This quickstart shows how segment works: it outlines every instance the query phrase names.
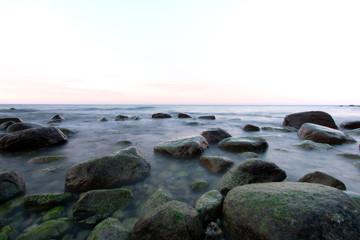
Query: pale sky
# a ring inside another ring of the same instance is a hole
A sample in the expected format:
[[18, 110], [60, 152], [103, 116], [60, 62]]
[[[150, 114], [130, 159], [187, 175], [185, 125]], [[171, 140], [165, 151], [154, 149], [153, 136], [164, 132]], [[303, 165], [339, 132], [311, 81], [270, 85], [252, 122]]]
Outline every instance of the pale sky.
[[183, 0], [179, 1], [165, 0], [59, 0], [55, 1], [15, 0], [0, 0], [0, 103], [44, 103], [155, 104], [360, 104], [360, 0], [331, 0]]

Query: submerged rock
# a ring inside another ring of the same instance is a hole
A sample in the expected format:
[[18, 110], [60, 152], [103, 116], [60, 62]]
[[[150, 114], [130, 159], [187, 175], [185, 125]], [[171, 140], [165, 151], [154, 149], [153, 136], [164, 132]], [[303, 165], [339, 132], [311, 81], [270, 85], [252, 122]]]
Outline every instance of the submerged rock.
[[130, 117], [123, 115], [118, 115], [115, 117], [115, 121], [119, 121], [128, 119]]
[[160, 188], [159, 188], [151, 194], [140, 206], [138, 212], [139, 215], [142, 216], [154, 209], [169, 201], [176, 200], [178, 199], [172, 194], [168, 191], [164, 189]]
[[61, 205], [71, 200], [72, 198], [72, 194], [67, 192], [63, 193], [46, 193], [38, 194], [26, 195], [23, 200], [23, 206], [26, 210], [37, 211], [41, 211], [48, 210], [56, 206]]
[[65, 128], [59, 127], [58, 129], [68, 137], [72, 135], [76, 134], [76, 132], [72, 130]]
[[260, 131], [260, 128], [257, 126], [250, 124], [246, 124], [242, 129], [245, 131]]
[[0, 170], [0, 203], [6, 202], [7, 201], [19, 195], [20, 195], [24, 194], [25, 190], [25, 183], [22, 177], [16, 172], [12, 170]]
[[248, 151], [255, 152], [264, 152], [268, 148], [268, 144], [264, 138], [260, 137], [231, 137], [223, 140], [219, 142], [219, 147], [229, 151], [242, 152], [250, 152]]
[[274, 182], [278, 182], [282, 181], [287, 177], [286, 173], [275, 164], [276, 163], [264, 161], [260, 159], [249, 159], [238, 164], [234, 167], [227, 171], [220, 180], [218, 184], [221, 193], [225, 194], [229, 191], [237, 186], [239, 186], [254, 183]]
[[209, 143], [217, 143], [222, 140], [226, 138], [228, 138], [232, 136], [226, 131], [220, 128], [209, 128], [201, 133], [201, 134], [208, 142]]
[[340, 190], [346, 190], [346, 187], [344, 183], [337, 179], [325, 173], [318, 171], [311, 173], [305, 175], [298, 180], [298, 182], [318, 183], [319, 184], [325, 185], [336, 188]]
[[57, 114], [52, 117], [50, 119], [49, 123], [54, 123], [61, 122], [65, 120], [61, 115]]
[[354, 130], [349, 130], [345, 131], [345, 134], [351, 135], [360, 136], [360, 129], [352, 129]]
[[65, 207], [63, 206], [58, 206], [53, 208], [52, 208], [45, 213], [42, 218], [43, 221], [47, 221], [60, 218], [61, 216], [62, 215], [63, 215], [65, 211]]
[[216, 119], [215, 116], [211, 115], [207, 115], [209, 116], [200, 116], [199, 119], [215, 120]]
[[305, 123], [312, 123], [324, 126], [335, 129], [339, 129], [338, 128], [333, 119], [331, 115], [325, 112], [321, 111], [307, 111], [309, 112], [304, 112], [296, 113], [288, 115], [284, 118], [283, 125], [285, 126], [289, 126], [294, 127], [298, 129]]
[[306, 123], [301, 126], [301, 127], [298, 132], [298, 136], [302, 138], [307, 140], [311, 140], [315, 142], [333, 144], [338, 144], [356, 142], [353, 138], [338, 130], [311, 123]]
[[214, 222], [210, 222], [207, 227], [205, 233], [205, 240], [219, 240], [223, 239], [224, 234], [220, 227]]
[[191, 116], [187, 114], [183, 113], [178, 113], [178, 118], [191, 118]]
[[163, 113], [156, 113], [152, 115], [152, 118], [171, 118], [171, 115]]
[[42, 157], [37, 157], [33, 158], [28, 161], [29, 163], [38, 164], [49, 163], [57, 161], [62, 160], [66, 157], [62, 156], [40, 156]]
[[98, 120], [102, 122], [108, 121], [109, 120], [105, 117], [103, 117]]
[[21, 122], [23, 121], [19, 118], [0, 118], [0, 124], [2, 124], [9, 121], [17, 122]]
[[154, 150], [158, 152], [164, 152], [169, 154], [177, 158], [190, 158], [196, 155], [200, 154], [208, 148], [208, 143], [204, 137], [200, 136], [191, 136], [187, 137], [184, 137], [172, 139], [164, 142], [160, 143], [154, 147]]
[[209, 187], [209, 184], [204, 180], [199, 180], [192, 182], [190, 185], [191, 189], [195, 191], [199, 190], [203, 190]]
[[111, 240], [129, 240], [130, 238], [130, 231], [122, 225], [120, 221], [118, 219], [111, 217], [109, 217], [100, 222], [92, 231], [88, 237], [87, 240], [98, 240], [102, 239]]
[[354, 129], [360, 128], [360, 121], [351, 121], [349, 122], [342, 122], [340, 125], [340, 127], [347, 129], [353, 130]]
[[214, 173], [217, 173], [225, 170], [229, 167], [235, 163], [230, 159], [230, 158], [222, 156], [203, 156], [200, 158], [200, 162], [205, 165], [208, 169]]
[[221, 218], [221, 210], [223, 198], [222, 194], [217, 190], [212, 190], [203, 194], [196, 200], [195, 205], [195, 209], [199, 212], [200, 216], [201, 219], [204, 224], [206, 224], [212, 221], [216, 221], [216, 219]]
[[201, 240], [203, 235], [202, 225], [197, 211], [187, 204], [177, 201], [169, 201], [148, 213], [135, 224], [131, 237], [132, 240], [143, 239], [170, 240], [181, 239]]
[[143, 157], [137, 148], [133, 147], [128, 147], [112, 155], [98, 158], [77, 164], [68, 169], [66, 174], [65, 187], [66, 190], [72, 192], [81, 192], [94, 189], [109, 188], [114, 188], [119, 186], [137, 181], [144, 178], [150, 170], [150, 165]]
[[24, 130], [32, 128], [41, 128], [45, 127], [41, 125], [36, 123], [19, 122], [19, 123], [12, 124], [12, 125], [7, 128], [7, 132], [15, 132]]
[[234, 188], [227, 195], [224, 201], [222, 212], [224, 226], [231, 239], [244, 239], [248, 240], [259, 239], [274, 239], [278, 240], [289, 239], [293, 240], [316, 239], [336, 240], [337, 239], [358, 239], [360, 232], [360, 210], [348, 196], [341, 191], [334, 188], [318, 184], [285, 182], [283, 183], [270, 183], [246, 185]]
[[345, 158], [352, 159], [360, 159], [360, 154], [355, 154], [345, 153], [341, 153], [343, 154], [338, 154], [336, 155], [341, 156]]
[[1, 124], [0, 125], [0, 130], [7, 130], [7, 128], [16, 123], [13, 121], [8, 121], [6, 122], [5, 122]]
[[297, 146], [305, 149], [312, 150], [325, 150], [332, 149], [334, 148], [330, 145], [325, 143], [319, 143], [309, 140], [304, 140], [299, 143], [294, 144], [292, 145]]
[[264, 126], [266, 127], [262, 127], [261, 130], [267, 131], [271, 131], [286, 132], [296, 132], [299, 130], [296, 128], [287, 126], [281, 127], [276, 127]]

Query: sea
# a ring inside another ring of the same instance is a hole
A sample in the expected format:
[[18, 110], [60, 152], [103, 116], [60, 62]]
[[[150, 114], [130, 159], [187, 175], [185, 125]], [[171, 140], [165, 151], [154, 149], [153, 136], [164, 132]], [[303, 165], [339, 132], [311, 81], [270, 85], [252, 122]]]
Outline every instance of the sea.
[[[197, 198], [206, 191], [217, 188], [217, 184], [223, 173], [214, 174], [199, 162], [199, 156], [189, 159], [178, 159], [166, 154], [154, 152], [154, 146], [161, 142], [180, 137], [199, 134], [209, 128], [222, 128], [233, 136], [261, 136], [270, 144], [266, 152], [258, 154], [261, 159], [273, 162], [287, 173], [286, 181], [296, 181], [305, 174], [317, 171], [324, 172], [342, 181], [349, 191], [360, 193], [360, 159], [352, 159], [346, 158], [341, 154], [360, 154], [359, 149], [360, 136], [351, 136], [358, 142], [339, 145], [334, 145], [332, 149], [324, 150], [307, 150], [294, 145], [302, 141], [295, 132], [283, 132], [276, 129], [270, 130], [262, 130], [255, 132], [246, 132], [241, 129], [247, 124], [251, 124], [261, 127], [281, 127], [285, 116], [292, 113], [307, 111], [323, 111], [329, 113], [339, 127], [341, 122], [360, 120], [360, 107], [348, 105], [166, 105], [23, 105], [10, 104], [12, 105], [0, 105], [0, 118], [11, 117], [19, 117], [25, 122], [32, 122], [44, 125], [66, 128], [75, 132], [66, 144], [25, 153], [0, 154], [0, 169], [12, 169], [16, 171], [23, 177], [26, 184], [26, 194], [63, 192], [66, 172], [72, 165], [103, 156], [108, 155], [130, 146], [136, 146], [151, 166], [150, 174], [141, 181], [129, 186], [134, 195], [134, 202], [128, 211], [130, 216], [136, 216], [136, 210], [140, 203], [157, 188], [163, 188], [168, 190], [180, 200], [193, 206]], [[205, 156], [218, 155], [229, 157], [237, 164], [245, 160], [242, 154], [222, 150], [215, 144], [210, 144], [209, 148], [201, 155]], [[17, 211], [7, 212], [0, 205], [0, 213], [7, 217], [22, 214], [29, 217], [32, 221], [23, 217], [24, 223], [19, 224], [24, 230], [41, 217], [41, 213], [33, 213], [29, 216], [22, 213], [21, 205]], [[40, 156], [60, 156], [66, 157], [58, 162], [42, 164], [32, 164], [27, 160]], [[204, 180], [210, 185], [207, 189], [196, 191], [191, 189], [190, 184], [198, 180]], [[151, 119], [153, 113], [169, 113], [173, 118], [163, 119]], [[59, 113], [65, 120], [60, 123], [49, 123], [50, 118]], [[187, 113], [193, 118], [185, 119], [177, 118], [178, 113]], [[127, 115], [129, 119], [122, 121], [115, 121], [116, 115]], [[215, 120], [198, 119], [205, 115], [215, 115]], [[104, 117], [109, 121], [99, 121]], [[71, 215], [70, 205], [67, 213]]]

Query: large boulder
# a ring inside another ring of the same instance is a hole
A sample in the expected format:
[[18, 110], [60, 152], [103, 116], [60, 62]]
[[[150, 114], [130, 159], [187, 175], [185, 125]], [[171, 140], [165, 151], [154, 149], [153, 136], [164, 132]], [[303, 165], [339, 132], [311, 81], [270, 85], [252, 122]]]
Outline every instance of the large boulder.
[[100, 222], [92, 231], [88, 237], [87, 240], [99, 240], [103, 239], [110, 240], [129, 240], [130, 238], [130, 233], [128, 229], [124, 227], [118, 219], [111, 217], [109, 217]]
[[260, 131], [260, 128], [258, 126], [250, 124], [246, 124], [243, 128], [244, 131], [250, 131], [248, 132], [255, 131]]
[[20, 131], [5, 135], [0, 137], [0, 150], [7, 151], [17, 151], [37, 149], [54, 145], [59, 144], [66, 143], [68, 140], [66, 136], [58, 129], [54, 127], [44, 127], [40, 128], [32, 128]]
[[347, 129], [353, 130], [354, 129], [360, 128], [360, 121], [350, 121], [348, 122], [342, 122], [340, 125], [340, 127]]
[[132, 240], [143, 239], [170, 240], [195, 240], [202, 239], [203, 234], [202, 225], [199, 217], [199, 213], [192, 207], [184, 203], [177, 201], [169, 201], [148, 213], [135, 224], [131, 237]]
[[285, 182], [283, 183], [270, 183], [246, 185], [234, 188], [227, 195], [224, 201], [222, 211], [223, 221], [225, 228], [231, 239], [258, 240], [262, 239], [271, 240], [280, 240], [289, 239], [293, 240], [318, 239], [328, 240], [347, 239], [359, 239], [360, 233], [360, 210], [350, 198], [344, 193], [334, 188], [318, 184]]
[[235, 187], [248, 184], [255, 183], [274, 182], [278, 182], [282, 181], [287, 177], [286, 172], [279, 168], [275, 163], [271, 162], [264, 161], [259, 159], [248, 159], [238, 164], [229, 170], [223, 175], [218, 184], [219, 190], [224, 194]]
[[25, 183], [22, 177], [16, 172], [12, 170], [0, 170], [0, 204], [9, 200], [19, 195], [24, 194], [25, 190]]
[[72, 198], [72, 194], [67, 192], [63, 193], [46, 193], [38, 194], [26, 195], [23, 200], [23, 206], [26, 210], [37, 211], [41, 211], [48, 210], [56, 206], [61, 205], [71, 200]]
[[220, 128], [209, 128], [201, 133], [202, 136], [210, 143], [217, 143], [222, 140], [226, 138], [228, 138], [232, 136], [226, 131]]
[[21, 122], [23, 121], [19, 118], [0, 118], [0, 124], [10, 121], [17, 122]]
[[154, 209], [169, 201], [176, 200], [178, 199], [172, 194], [168, 191], [164, 189], [160, 188], [159, 188], [153, 192], [140, 206], [138, 210], [138, 214], [141, 216], [142, 216]]
[[317, 124], [309, 123], [304, 123], [301, 127], [298, 132], [298, 136], [304, 139], [313, 141], [315, 142], [331, 144], [338, 144], [355, 142], [355, 140], [350, 136], [346, 134], [341, 131], [326, 127]]
[[160, 143], [154, 147], [154, 150], [158, 152], [164, 152], [169, 154], [177, 158], [190, 158], [192, 157], [200, 154], [208, 148], [208, 143], [204, 137], [200, 136], [187, 136], [189, 137], [184, 137], [172, 139], [164, 142]]
[[66, 174], [65, 187], [66, 190], [72, 192], [81, 192], [94, 189], [109, 188], [115, 188], [125, 184], [134, 182], [144, 178], [150, 170], [150, 165], [143, 157], [137, 148], [133, 147], [129, 147], [115, 153], [115, 154], [94, 159], [81, 163], [75, 165], [68, 169]]
[[211, 172], [216, 173], [226, 170], [229, 167], [234, 164], [234, 163], [230, 158], [222, 156], [203, 156], [200, 158], [200, 162], [208, 168]]
[[223, 198], [222, 194], [217, 190], [212, 190], [203, 194], [196, 200], [195, 205], [195, 209], [199, 212], [200, 216], [201, 219], [204, 224], [210, 223], [212, 221], [216, 221], [216, 219], [221, 218], [221, 210]]
[[298, 180], [298, 182], [302, 182], [315, 183], [321, 184], [336, 188], [340, 190], [346, 190], [346, 187], [344, 183], [337, 179], [325, 173], [318, 171], [315, 172], [306, 174]]
[[171, 118], [171, 115], [164, 113], [156, 113], [152, 115], [152, 118], [158, 119], [159, 118]]
[[45, 126], [36, 123], [24, 122], [21, 122], [13, 124], [7, 128], [7, 132], [14, 132], [21, 131], [26, 129], [35, 128], [41, 128]]
[[338, 128], [333, 119], [331, 115], [325, 112], [321, 111], [308, 111], [306, 112], [301, 112], [288, 115], [284, 118], [283, 123], [284, 126], [289, 126], [294, 127], [298, 129], [305, 123], [312, 123], [324, 126], [335, 129], [339, 129]]
[[267, 142], [264, 138], [260, 137], [231, 137], [223, 140], [218, 143], [219, 147], [229, 151], [240, 152], [265, 152], [268, 147], [268, 143]]

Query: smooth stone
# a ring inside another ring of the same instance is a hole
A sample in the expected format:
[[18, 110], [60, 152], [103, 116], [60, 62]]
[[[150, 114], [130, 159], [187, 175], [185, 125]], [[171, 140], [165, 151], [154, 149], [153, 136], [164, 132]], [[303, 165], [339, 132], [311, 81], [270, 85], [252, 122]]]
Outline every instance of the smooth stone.
[[338, 128], [333, 119], [331, 115], [325, 112], [321, 111], [307, 111], [309, 112], [304, 112], [296, 113], [288, 115], [284, 118], [283, 125], [284, 126], [289, 126], [294, 127], [298, 129], [305, 123], [311, 123], [316, 124], [335, 129], [339, 129]]
[[202, 190], [203, 190], [209, 187], [209, 184], [204, 180], [198, 180], [196, 181], [195, 181], [191, 183], [190, 184], [191, 189], [195, 191]]
[[65, 184], [65, 190], [72, 192], [81, 192], [94, 189], [109, 188], [114, 188], [123, 185], [135, 182], [142, 179], [147, 176], [150, 170], [150, 165], [143, 157], [138, 149], [134, 147], [129, 147], [115, 153], [115, 154], [94, 159], [81, 163], [75, 165], [67, 170]]
[[69, 201], [72, 200], [72, 194], [68, 192], [63, 192], [65, 193], [46, 193], [38, 194], [26, 195], [23, 200], [23, 206], [26, 210], [35, 211], [41, 211], [48, 210], [56, 206], [64, 204]]
[[5, 122], [1, 124], [0, 125], [0, 130], [7, 130], [8, 127], [16, 123], [13, 121], [8, 121], [6, 122]]
[[260, 137], [231, 137], [223, 140], [218, 143], [219, 147], [229, 151], [240, 152], [265, 152], [268, 147], [268, 143], [267, 142], [264, 138]]
[[221, 218], [221, 210], [223, 198], [222, 194], [217, 190], [212, 190], [203, 194], [196, 200], [195, 205], [195, 210], [199, 211], [201, 221], [206, 224], [212, 221], [216, 221], [216, 219]]
[[152, 118], [171, 118], [171, 115], [163, 113], [156, 113], [152, 115]]
[[198, 155], [205, 151], [208, 147], [208, 143], [204, 137], [200, 136], [190, 136], [186, 137], [182, 137], [169, 140], [158, 144], [154, 147], [154, 151], [167, 153], [177, 158], [190, 158], [194, 156]]
[[340, 239], [358, 239], [360, 235], [360, 210], [350, 198], [343, 192], [334, 188], [318, 184], [304, 183], [285, 182], [283, 183], [267, 183], [246, 185], [234, 188], [227, 195], [223, 204], [222, 213], [224, 226], [231, 239], [237, 239], [252, 240], [258, 239], [277, 240], [292, 239], [290, 240], [319, 239], [333, 240]]
[[306, 174], [298, 180], [298, 182], [302, 182], [315, 183], [325, 185], [336, 188], [340, 190], [346, 190], [346, 187], [344, 183], [337, 179], [325, 173], [318, 171], [314, 171], [316, 172]]
[[187, 114], [183, 113], [178, 113], [178, 118], [191, 118], [191, 116]]
[[29, 160], [28, 159], [28, 163], [39, 164], [49, 163], [57, 161], [62, 160], [66, 157], [62, 156], [42, 156], [40, 157], [36, 157]]
[[135, 224], [131, 237], [132, 240], [143, 239], [170, 240], [178, 240], [183, 239], [200, 240], [203, 236], [203, 231], [201, 222], [199, 217], [199, 213], [192, 207], [184, 203], [177, 201], [169, 201], [148, 213]]
[[342, 122], [340, 125], [340, 127], [351, 130], [355, 129], [360, 128], [360, 121], [352, 121], [348, 122]]
[[118, 219], [111, 217], [105, 219], [98, 224], [96, 226], [91, 232], [87, 239], [88, 240], [129, 240], [130, 238], [130, 233], [128, 229], [124, 227]]
[[66, 143], [68, 140], [66, 136], [58, 129], [54, 127], [45, 127], [43, 128], [33, 128], [20, 131], [0, 137], [0, 150], [7, 151], [15, 151], [30, 150], [37, 149], [54, 145]]
[[234, 163], [230, 158], [222, 156], [203, 156], [200, 158], [200, 162], [206, 166], [211, 172], [216, 173], [226, 170], [226, 169], [234, 164]]
[[286, 126], [280, 127], [276, 127], [264, 126], [266, 127], [262, 127], [261, 130], [266, 131], [271, 131], [286, 132], [297, 132], [298, 130], [297, 128]]
[[138, 209], [138, 215], [141, 216], [142, 216], [154, 209], [169, 201], [176, 200], [178, 199], [172, 194], [168, 191], [165, 189], [159, 188], [153, 192], [140, 206]]
[[349, 191], [342, 191], [346, 194], [351, 198], [356, 205], [360, 208], [360, 194], [355, 192]]
[[208, 142], [209, 143], [217, 143], [224, 139], [231, 137], [231, 135], [226, 131], [220, 128], [209, 128], [201, 133], [201, 134]]
[[64, 134], [68, 137], [72, 136], [72, 135], [76, 134], [76, 132], [72, 130], [65, 128], [59, 127], [58, 129]]
[[229, 170], [223, 175], [218, 184], [221, 193], [225, 194], [232, 189], [238, 186], [255, 183], [276, 182], [282, 181], [287, 177], [286, 172], [279, 168], [275, 163], [266, 161], [259, 159], [248, 159], [238, 164]]
[[54, 123], [61, 122], [65, 120], [61, 115], [57, 114], [52, 117], [50, 119], [49, 123]]
[[56, 219], [60, 218], [63, 214], [65, 211], [65, 207], [63, 206], [59, 206], [55, 207], [49, 210], [42, 216], [42, 220], [45, 221]]
[[331, 144], [338, 144], [356, 142], [353, 138], [338, 130], [311, 123], [304, 123], [301, 127], [298, 132], [298, 136], [302, 138], [307, 140], [311, 140], [315, 142]]
[[205, 239], [203, 240], [219, 240], [223, 239], [224, 235], [223, 232], [219, 226], [214, 222], [210, 222], [207, 227], [205, 233]]
[[200, 124], [197, 122], [191, 121], [193, 122], [188, 122], [184, 124], [191, 126], [196, 126]]
[[7, 128], [7, 132], [15, 132], [24, 130], [32, 128], [42, 128], [45, 126], [35, 123], [24, 122], [21, 122], [13, 124]]
[[119, 121], [128, 119], [130, 117], [123, 115], [118, 115], [115, 117], [115, 121]]
[[360, 154], [356, 154], [342, 153], [343, 154], [338, 154], [336, 155], [341, 156], [345, 158], [352, 159], [360, 159]]
[[245, 160], [251, 158], [259, 158], [261, 157], [257, 154], [253, 152], [241, 152], [243, 153], [239, 153], [239, 157]]
[[24, 194], [25, 190], [25, 183], [22, 177], [16, 172], [12, 170], [0, 170], [0, 203], [3, 203], [20, 195]]
[[260, 131], [260, 128], [257, 126], [250, 124], [246, 124], [242, 129], [245, 131]]
[[292, 145], [295, 146], [306, 149], [311, 150], [325, 150], [332, 149], [334, 148], [330, 145], [325, 143], [319, 143], [309, 140], [304, 140], [299, 143], [296, 143]]
[[210, 115], [206, 116], [200, 116], [199, 119], [213, 120], [217, 119], [214, 117], [216, 116]]
[[9, 121], [17, 122], [21, 122], [23, 121], [19, 118], [0, 118], [0, 124], [2, 124]]

